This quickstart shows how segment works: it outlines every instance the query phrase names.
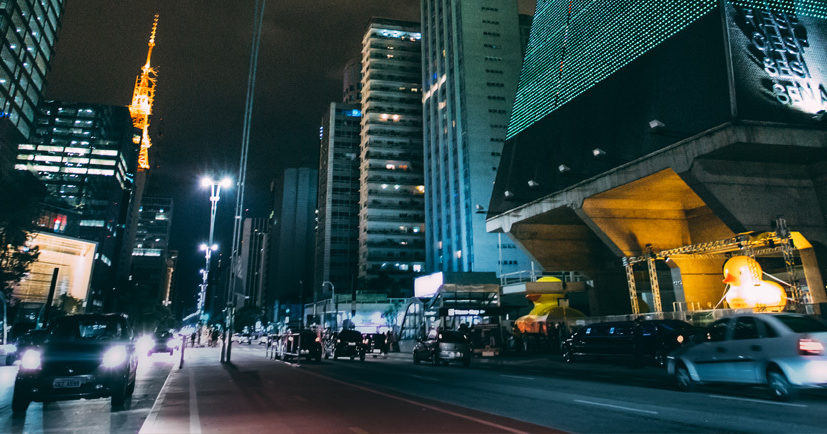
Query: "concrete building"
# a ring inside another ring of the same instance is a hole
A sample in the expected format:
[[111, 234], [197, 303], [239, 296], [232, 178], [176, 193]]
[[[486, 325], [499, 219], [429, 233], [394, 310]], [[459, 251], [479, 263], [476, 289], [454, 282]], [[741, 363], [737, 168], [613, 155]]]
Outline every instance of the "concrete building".
[[486, 232], [485, 216], [502, 150], [521, 65], [521, 28], [515, 0], [482, 1], [472, 0], [445, 2], [438, 0], [422, 0], [422, 57], [423, 121], [424, 137], [427, 270], [451, 272], [495, 272], [499, 275], [531, 269], [530, 259], [508, 238]]
[[132, 141], [133, 129], [128, 110], [124, 107], [54, 101], [44, 101], [39, 108], [35, 128], [30, 141], [19, 144], [14, 169], [32, 171], [44, 183], [49, 193], [47, 203], [70, 211], [80, 216], [77, 237], [97, 243], [96, 261], [89, 299], [94, 307], [101, 308], [116, 286], [116, 273], [119, 263], [137, 159], [137, 148]]
[[[322, 118], [322, 129], [319, 168], [315, 256], [314, 292], [322, 292], [322, 283], [329, 280], [340, 293], [351, 293], [355, 288], [355, 279], [357, 271], [359, 212], [359, 151], [361, 114], [359, 105], [336, 103], [331, 103], [328, 110]], [[324, 291], [331, 291], [328, 286]]]
[[786, 282], [790, 308], [810, 312], [826, 301], [822, 276], [827, 270], [827, 132], [825, 121], [827, 94], [827, 16], [820, 2], [711, 0], [634, 3], [606, 0], [575, 5], [559, 0], [538, 3], [504, 149], [489, 207], [488, 231], [505, 233], [529, 252], [547, 271], [577, 271], [588, 277], [590, 314], [710, 309], [718, 304], [727, 290], [723, 282], [723, 266], [729, 255], [754, 256], [766, 272]]
[[155, 305], [166, 299], [168, 276], [168, 261], [170, 257], [169, 243], [173, 214], [173, 198], [164, 196], [144, 196], [138, 211], [138, 223], [136, 233], [136, 239], [132, 255], [132, 266], [130, 281], [134, 291], [140, 295], [140, 299], [148, 305]]
[[315, 237], [314, 231], [317, 194], [318, 170], [311, 168], [286, 168], [279, 183], [274, 182], [271, 188], [278, 208], [275, 213], [278, 217], [272, 231], [276, 237], [272, 244], [272, 258], [269, 262], [272, 269], [269, 285], [270, 293], [267, 301], [269, 306], [299, 304], [302, 299], [306, 301], [313, 298], [312, 288], [314, 272], [313, 264]]
[[370, 23], [362, 41], [362, 111], [360, 152], [359, 277], [365, 289], [387, 293], [411, 290], [413, 277], [423, 271], [425, 258], [424, 239], [424, 188], [422, 167], [421, 80], [420, 34], [418, 23], [375, 18]]
[[362, 66], [361, 61], [361, 57], [357, 57], [347, 62], [343, 70], [343, 98], [342, 102], [346, 104], [360, 104], [361, 100], [361, 91], [362, 87], [361, 78], [361, 72]]
[[29, 0], [13, 0], [0, 3], [0, 84], [0, 171], [10, 169], [17, 152], [17, 145], [28, 140], [34, 130], [37, 108], [41, 101], [64, 9], [64, 0], [58, 0], [47, 2], [33, 2]]
[[239, 307], [250, 304], [260, 307], [264, 307], [265, 296], [268, 276], [267, 272], [270, 230], [269, 219], [265, 218], [248, 218], [244, 219], [242, 230], [240, 268], [241, 285], [239, 289], [245, 296], [243, 303], [239, 299]]

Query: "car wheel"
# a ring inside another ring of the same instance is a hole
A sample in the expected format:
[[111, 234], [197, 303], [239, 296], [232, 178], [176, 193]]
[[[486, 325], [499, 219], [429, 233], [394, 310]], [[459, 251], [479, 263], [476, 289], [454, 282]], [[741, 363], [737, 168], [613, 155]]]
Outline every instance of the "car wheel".
[[768, 372], [767, 377], [767, 382], [772, 398], [779, 401], [789, 401], [795, 397], [795, 387], [789, 381], [785, 375], [776, 368]]
[[361, 352], [359, 358], [360, 360], [361, 361], [365, 361], [366, 356], [364, 352], [362, 354]]
[[569, 363], [570, 364], [575, 362], [575, 357], [572, 350], [570, 346], [564, 346], [562, 350], [562, 358], [565, 363]]
[[690, 374], [687, 367], [683, 364], [679, 364], [676, 368], [674, 376], [676, 386], [679, 390], [687, 392], [694, 390], [695, 386], [695, 383]]
[[439, 366], [440, 362], [440, 357], [439, 359], [438, 353], [434, 352], [432, 356], [432, 364], [435, 366]]
[[318, 354], [314, 357], [314, 359], [316, 363], [320, 363], [321, 359], [321, 355], [320, 353]]
[[126, 402], [130, 395], [128, 392], [128, 386], [124, 385], [118, 387], [116, 391], [113, 391], [111, 398], [111, 406], [112, 410], [118, 410], [123, 409]]
[[420, 361], [418, 357], [414, 354], [413, 357], [413, 362], [415, 365], [419, 365], [420, 363]]
[[16, 386], [15, 387], [12, 400], [12, 412], [16, 414], [22, 414], [26, 412], [31, 401], [30, 397], [22, 390]]

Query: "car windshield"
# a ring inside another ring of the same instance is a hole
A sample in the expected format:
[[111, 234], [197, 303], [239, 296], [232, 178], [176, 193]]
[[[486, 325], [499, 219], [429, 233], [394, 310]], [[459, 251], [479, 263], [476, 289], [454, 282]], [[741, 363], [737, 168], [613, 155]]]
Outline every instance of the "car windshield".
[[776, 315], [775, 318], [782, 322], [786, 326], [794, 332], [797, 333], [822, 332], [827, 332], [827, 326], [822, 322], [810, 317], [795, 315]]
[[59, 338], [70, 339], [98, 340], [119, 338], [123, 337], [124, 333], [119, 320], [113, 317], [70, 317], [62, 317], [56, 322], [51, 332], [51, 336]]
[[439, 336], [439, 341], [447, 343], [463, 343], [468, 342], [466, 338], [462, 333], [454, 331], [442, 331]]

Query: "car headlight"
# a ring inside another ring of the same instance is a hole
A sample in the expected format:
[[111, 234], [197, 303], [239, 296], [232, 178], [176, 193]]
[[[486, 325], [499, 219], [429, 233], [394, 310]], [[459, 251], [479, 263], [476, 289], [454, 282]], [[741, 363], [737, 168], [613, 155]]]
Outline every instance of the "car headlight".
[[33, 349], [28, 349], [22, 354], [20, 368], [26, 370], [36, 370], [41, 368], [41, 361], [42, 355], [40, 351]]
[[104, 367], [112, 368], [117, 367], [123, 364], [127, 359], [127, 352], [125, 346], [120, 345], [111, 348], [107, 350], [104, 354], [102, 363]]
[[154, 345], [154, 340], [152, 336], [148, 335], [142, 335], [136, 342], [136, 348], [139, 353], [147, 353]]

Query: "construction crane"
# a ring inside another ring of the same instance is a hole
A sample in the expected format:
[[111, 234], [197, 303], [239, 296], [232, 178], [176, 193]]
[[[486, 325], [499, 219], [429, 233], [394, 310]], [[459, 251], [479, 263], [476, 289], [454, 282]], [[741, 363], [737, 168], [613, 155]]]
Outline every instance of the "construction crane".
[[159, 16], [157, 13], [154, 18], [151, 34], [148, 45], [148, 50], [146, 62], [141, 69], [141, 73], [137, 76], [133, 94], [132, 101], [128, 108], [135, 128], [141, 131], [141, 135], [133, 137], [133, 142], [140, 145], [140, 149], [138, 159], [138, 171], [145, 171], [150, 168], [148, 155], [148, 151], [151, 146], [150, 138], [148, 133], [149, 123], [149, 118], [152, 113], [152, 108], [154, 99], [157, 73], [150, 63], [153, 48], [155, 45], [155, 38]]

